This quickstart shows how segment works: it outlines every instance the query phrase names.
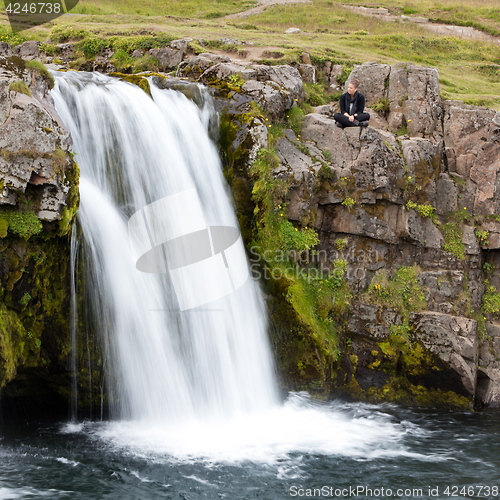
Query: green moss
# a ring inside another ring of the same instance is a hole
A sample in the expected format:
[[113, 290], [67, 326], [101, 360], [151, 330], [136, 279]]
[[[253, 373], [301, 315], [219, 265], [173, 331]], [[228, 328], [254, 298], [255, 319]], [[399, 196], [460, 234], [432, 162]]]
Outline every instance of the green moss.
[[450, 391], [445, 391], [438, 389], [428, 388], [422, 385], [411, 384], [407, 380], [396, 378], [389, 383], [383, 386], [379, 389], [371, 388], [367, 400], [375, 402], [391, 402], [403, 405], [426, 407], [445, 407], [456, 410], [470, 410], [473, 406], [473, 402], [467, 398]]
[[32, 97], [31, 91], [30, 90], [23, 81], [15, 81], [15, 82], [11, 82], [9, 86], [9, 91], [13, 91], [27, 95], [30, 97]]
[[[32, 211], [27, 211], [22, 213], [15, 209], [10, 207], [0, 207], [0, 219], [8, 223], [8, 229], [11, 234], [19, 236], [26, 240], [33, 236], [40, 234], [43, 228], [41, 221], [38, 218]], [[2, 224], [5, 228], [5, 223]]]
[[117, 72], [113, 72], [115, 73], [110, 73], [110, 75], [138, 86], [151, 97], [151, 91], [150, 87], [149, 82], [144, 76], [138, 75], [130, 75]]
[[71, 167], [65, 170], [63, 183], [69, 188], [65, 206], [62, 211], [60, 220], [58, 223], [58, 230], [57, 232], [58, 236], [63, 236], [69, 233], [76, 217], [80, 201], [78, 185], [79, 187], [80, 170], [77, 164], [73, 159]]
[[9, 226], [9, 221], [4, 218], [0, 218], [0, 238], [5, 238], [7, 235], [8, 228]]
[[16, 313], [9, 310], [0, 302], [0, 389], [9, 381], [13, 379], [16, 374], [18, 364], [25, 356], [24, 350], [25, 346], [21, 341], [26, 335], [26, 332]]

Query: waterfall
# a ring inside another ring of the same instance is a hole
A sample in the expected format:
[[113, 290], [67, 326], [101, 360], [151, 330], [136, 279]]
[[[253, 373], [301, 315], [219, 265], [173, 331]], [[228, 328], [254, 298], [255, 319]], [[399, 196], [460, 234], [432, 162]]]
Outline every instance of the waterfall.
[[[201, 86], [197, 88], [201, 104], [197, 105], [178, 91], [158, 88], [151, 82], [151, 97], [136, 86], [103, 75], [67, 72], [57, 74], [53, 95], [58, 113], [72, 134], [77, 162], [81, 170], [79, 223], [84, 242], [86, 277], [93, 316], [107, 353], [108, 385], [115, 419], [178, 422], [195, 419], [216, 420], [237, 415], [245, 415], [271, 408], [278, 402], [278, 392], [266, 332], [266, 318], [262, 299], [255, 283], [249, 277], [230, 193], [225, 183], [217, 151], [208, 134], [209, 122], [216, 116], [210, 96]], [[214, 263], [208, 272], [205, 268], [203, 239]], [[141, 269], [141, 252], [151, 257], [144, 267], [157, 265], [157, 271]], [[179, 234], [189, 238], [178, 246]]]
[[178, 91], [157, 88], [151, 83], [151, 97], [136, 86], [102, 75], [68, 72], [57, 75], [53, 96], [60, 116], [72, 133], [77, 162], [81, 168], [79, 230], [73, 234], [73, 258], [81, 256], [77, 267], [86, 269], [87, 294], [84, 301], [91, 310], [92, 329], [100, 332], [104, 347], [108, 389], [113, 419], [107, 422], [71, 423], [62, 429], [63, 433], [84, 432], [141, 459], [221, 462], [238, 463], [249, 461], [283, 464], [284, 459], [292, 475], [302, 459], [300, 453], [362, 457], [409, 456], [402, 440], [415, 432], [408, 424], [394, 422], [390, 416], [356, 405], [313, 402], [307, 393], [291, 394], [281, 405], [266, 334], [266, 316], [258, 287], [248, 276], [248, 268], [230, 195], [223, 177], [218, 154], [207, 132], [216, 117], [211, 100], [204, 87], [193, 86], [197, 105]]

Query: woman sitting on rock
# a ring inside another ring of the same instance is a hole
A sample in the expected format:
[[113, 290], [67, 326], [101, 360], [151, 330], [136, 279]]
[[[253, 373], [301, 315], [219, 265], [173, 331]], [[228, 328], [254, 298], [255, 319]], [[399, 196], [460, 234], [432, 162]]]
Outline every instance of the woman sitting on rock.
[[348, 85], [347, 92], [341, 95], [340, 100], [340, 105], [341, 113], [335, 113], [334, 118], [337, 126], [341, 128], [357, 126], [366, 127], [370, 118], [369, 114], [364, 112], [365, 101], [365, 97], [360, 93], [357, 90], [359, 86], [359, 80], [353, 79]]

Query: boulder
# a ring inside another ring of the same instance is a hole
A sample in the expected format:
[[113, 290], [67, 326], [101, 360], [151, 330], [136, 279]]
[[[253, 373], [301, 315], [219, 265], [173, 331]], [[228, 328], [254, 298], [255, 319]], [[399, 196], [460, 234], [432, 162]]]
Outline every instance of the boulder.
[[185, 38], [187, 39], [182, 39], [174, 40], [170, 42], [170, 47], [174, 49], [179, 50], [183, 52], [186, 52], [189, 46], [189, 43], [193, 40], [190, 38]]
[[131, 57], [136, 58], [140, 58], [144, 56], [144, 50], [140, 49], [136, 49], [132, 52]]
[[316, 71], [314, 66], [310, 64], [299, 64], [298, 63], [297, 68], [301, 76], [304, 83], [316, 83]]
[[74, 47], [72, 43], [65, 43], [63, 44], [59, 44], [54, 47], [56, 47], [56, 51], [59, 56], [63, 58], [72, 58], [74, 55]]
[[301, 55], [302, 63], [306, 65], [312, 65], [311, 59], [309, 54], [305, 52], [302, 52]]
[[296, 34], [301, 32], [302, 31], [298, 28], [293, 27], [289, 28], [284, 32], [287, 34]]
[[368, 62], [361, 65], [355, 65], [345, 84], [345, 91], [349, 83], [355, 78], [359, 80], [360, 83], [358, 91], [365, 96], [366, 104], [368, 106], [376, 102], [387, 94], [387, 89], [389, 82], [389, 76], [391, 72], [391, 68], [389, 65], [374, 63], [376, 62]]
[[292, 185], [300, 184], [304, 181], [309, 182], [314, 180], [315, 174], [321, 166], [321, 163], [313, 161], [311, 157], [301, 152], [298, 147], [286, 138], [279, 138], [276, 148], [276, 152], [281, 161], [280, 166], [273, 170], [273, 174], [278, 177], [286, 178], [292, 182]]
[[211, 58], [207, 57], [207, 54], [201, 54], [203, 55], [196, 56], [186, 61], [181, 62], [177, 68], [176, 77], [185, 77], [190, 78], [196, 80], [208, 69], [215, 65], [217, 63]]
[[25, 59], [32, 60], [39, 56], [40, 52], [39, 49], [41, 42], [35, 41], [27, 41], [20, 45], [19, 56]]
[[176, 49], [165, 47], [166, 48], [149, 49], [149, 55], [153, 58], [158, 61], [161, 70], [170, 70], [174, 68], [179, 65], [183, 58], [184, 52], [183, 50]]
[[430, 136], [434, 134], [442, 135], [441, 121], [442, 115], [442, 105], [440, 96], [438, 71], [434, 68], [422, 67], [410, 64], [391, 66], [388, 89], [388, 97], [390, 110], [388, 120], [390, 130], [394, 131], [406, 124], [410, 136]]
[[253, 80], [248, 80], [241, 88], [242, 92], [249, 96], [252, 100], [256, 102], [273, 118], [278, 118], [282, 116], [287, 109], [291, 108], [294, 102], [290, 94], [281, 86], [274, 82], [268, 82], [264, 83]]

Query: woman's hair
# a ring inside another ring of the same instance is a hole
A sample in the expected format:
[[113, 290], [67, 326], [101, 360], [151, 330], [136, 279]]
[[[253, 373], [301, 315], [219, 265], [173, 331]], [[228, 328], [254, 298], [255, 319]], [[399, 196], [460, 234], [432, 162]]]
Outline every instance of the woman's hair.
[[349, 83], [353, 84], [356, 89], [358, 88], [360, 83], [358, 79], [352, 79]]

